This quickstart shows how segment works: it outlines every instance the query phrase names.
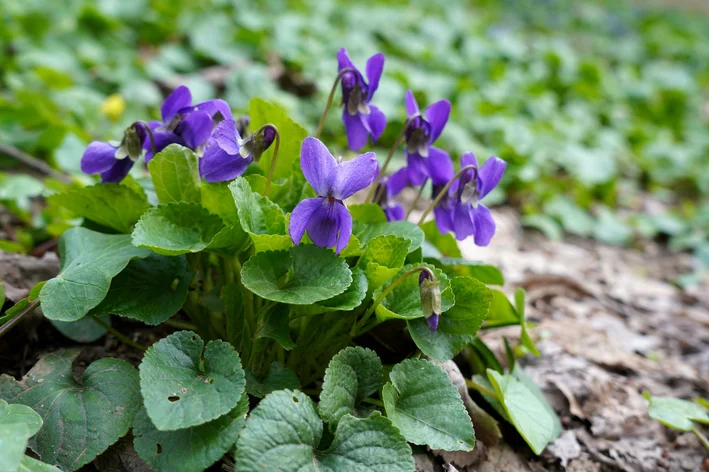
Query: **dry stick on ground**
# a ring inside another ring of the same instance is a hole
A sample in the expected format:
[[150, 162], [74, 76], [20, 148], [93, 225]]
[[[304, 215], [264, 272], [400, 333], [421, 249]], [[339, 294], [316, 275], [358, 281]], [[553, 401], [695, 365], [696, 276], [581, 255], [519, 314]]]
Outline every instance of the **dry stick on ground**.
[[38, 171], [43, 174], [57, 179], [68, 184], [72, 183], [72, 179], [68, 176], [55, 170], [45, 162], [35, 157], [29, 155], [12, 146], [0, 143], [0, 153], [5, 154]]

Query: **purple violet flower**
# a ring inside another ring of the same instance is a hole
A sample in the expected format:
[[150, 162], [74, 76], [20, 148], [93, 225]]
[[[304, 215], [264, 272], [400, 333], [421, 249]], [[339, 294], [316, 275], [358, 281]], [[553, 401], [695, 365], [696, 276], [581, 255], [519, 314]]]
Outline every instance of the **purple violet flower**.
[[[165, 100], [161, 107], [162, 121], [151, 121], [149, 124], [155, 140], [155, 151], [159, 152], [170, 144], [175, 143], [186, 146], [200, 154], [211, 135], [214, 125], [223, 120], [234, 120], [229, 106], [225, 101], [218, 99], [206, 101], [193, 106], [191, 92], [186, 86], [179, 86]], [[148, 140], [144, 142], [144, 146], [147, 151], [145, 158], [147, 163], [153, 158], [151, 144]]]
[[233, 180], [244, 172], [250, 163], [258, 159], [263, 152], [275, 141], [275, 131], [271, 128], [265, 128], [259, 136], [251, 135], [242, 140], [238, 128], [239, 124], [233, 120], [227, 119], [217, 124], [212, 135], [207, 144], [204, 154], [199, 163], [200, 176], [209, 182], [216, 182]]
[[[498, 185], [504, 173], [507, 163], [503, 160], [494, 156], [489, 158], [480, 168], [474, 153], [464, 153], [460, 160], [461, 167], [472, 165], [476, 167], [465, 172], [450, 188], [447, 194], [438, 204], [434, 210], [435, 220], [440, 232], [444, 234], [453, 231], [457, 240], [464, 240], [469, 236], [474, 235], [475, 244], [479, 246], [487, 246], [495, 233], [496, 225], [488, 208], [479, 201]], [[440, 190], [441, 186], [434, 186], [434, 198]]]
[[135, 123], [126, 129], [123, 139], [119, 142], [113, 141], [106, 142], [94, 141], [88, 145], [82, 157], [81, 164], [82, 171], [88, 174], [100, 174], [103, 183], [118, 183], [126, 176], [134, 164], [142, 155], [142, 144], [148, 136], [147, 129], [143, 123]]
[[448, 120], [452, 104], [446, 100], [441, 100], [432, 104], [421, 114], [413, 93], [409, 90], [406, 94], [405, 103], [408, 118], [410, 121], [405, 134], [406, 140], [406, 154], [411, 184], [415, 186], [422, 185], [428, 177], [434, 185], [444, 185], [453, 175], [453, 166], [449, 155], [444, 151], [432, 145], [439, 137]]
[[386, 118], [383, 112], [377, 107], [369, 104], [377, 88], [383, 69], [385, 58], [383, 54], [379, 53], [369, 58], [366, 64], [366, 73], [369, 83], [365, 82], [363, 76], [350, 60], [345, 49], [341, 48], [338, 53], [338, 71], [347, 68], [351, 68], [355, 71], [344, 73], [341, 79], [342, 92], [344, 107], [342, 119], [346, 130], [349, 148], [356, 152], [366, 145], [370, 133], [374, 143], [380, 137], [386, 126]]
[[393, 174], [382, 178], [375, 193], [376, 197], [376, 202], [383, 209], [388, 221], [398, 221], [405, 219], [405, 212], [403, 206], [394, 199], [405, 187], [409, 185], [409, 181], [407, 168], [403, 167]]
[[309, 236], [315, 245], [328, 248], [335, 246], [338, 254], [348, 245], [352, 231], [352, 218], [344, 203], [344, 200], [370, 185], [376, 177], [378, 170], [378, 164], [374, 152], [368, 152], [348, 161], [336, 160], [322, 142], [312, 136], [304, 140], [301, 150], [301, 168], [305, 177], [319, 197], [302, 200], [295, 208], [290, 216], [289, 233], [295, 245], [299, 244], [307, 230]]

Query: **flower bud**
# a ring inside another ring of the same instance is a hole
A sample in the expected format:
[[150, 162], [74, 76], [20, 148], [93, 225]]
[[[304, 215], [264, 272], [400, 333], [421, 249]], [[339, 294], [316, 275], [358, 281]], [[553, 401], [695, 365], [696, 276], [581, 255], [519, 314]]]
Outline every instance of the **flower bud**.
[[422, 271], [419, 277], [419, 286], [422, 311], [427, 320], [432, 332], [437, 329], [439, 317], [441, 313], [442, 309], [440, 281], [428, 271]]
[[134, 123], [125, 130], [124, 136], [117, 149], [114, 156], [117, 159], [123, 159], [127, 157], [135, 162], [141, 157], [143, 149], [143, 143], [147, 135], [147, 132], [143, 123]]
[[274, 141], [276, 136], [276, 130], [270, 126], [262, 128], [261, 132], [254, 133], [250, 135], [242, 141], [239, 152], [242, 157], [245, 158], [251, 157], [258, 162], [261, 156], [271, 145]]

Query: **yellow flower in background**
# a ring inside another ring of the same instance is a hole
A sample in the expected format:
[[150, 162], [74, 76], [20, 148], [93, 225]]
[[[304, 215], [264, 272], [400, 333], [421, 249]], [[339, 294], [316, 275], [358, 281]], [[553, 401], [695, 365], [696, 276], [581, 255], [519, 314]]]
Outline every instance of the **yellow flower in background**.
[[125, 111], [126, 105], [125, 101], [121, 96], [117, 94], [113, 94], [105, 99], [101, 106], [101, 110], [103, 114], [113, 121], [117, 122]]

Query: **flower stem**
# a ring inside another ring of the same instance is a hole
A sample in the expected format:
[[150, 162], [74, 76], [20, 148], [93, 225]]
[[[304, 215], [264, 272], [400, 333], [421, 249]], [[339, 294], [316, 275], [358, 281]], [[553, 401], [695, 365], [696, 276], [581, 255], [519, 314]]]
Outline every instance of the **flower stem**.
[[128, 337], [118, 331], [102, 320], [98, 316], [91, 315], [94, 321], [125, 344], [142, 351], [146, 351], [148, 348], [132, 340]]
[[421, 197], [425, 187], [428, 180], [429, 179], [426, 179], [421, 186], [419, 190], [415, 199], [408, 210], [405, 216], [405, 220], [408, 220], [408, 218], [412, 212], [416, 207]]
[[378, 185], [382, 178], [394, 153], [399, 146], [402, 140], [409, 125], [416, 116], [414, 116], [406, 120], [401, 130], [387, 156], [384, 163], [381, 168], [377, 177], [370, 187], [369, 193], [368, 193], [364, 201], [371, 201], [378, 186]]
[[497, 398], [497, 394], [493, 391], [485, 387], [466, 378], [465, 380], [466, 386], [470, 389], [475, 390], [479, 392], [489, 396], [493, 398]]
[[339, 71], [336, 77], [327, 100], [326, 106], [320, 119], [317, 129], [315, 137], [319, 139], [323, 129], [325, 120], [330, 109], [332, 104], [337, 87], [340, 81], [344, 74], [350, 72], [354, 73], [356, 70], [352, 68], [344, 68]]
[[378, 406], [383, 407], [384, 407], [384, 403], [382, 401], [375, 399], [367, 397], [368, 398], [363, 399], [362, 402], [367, 403]]
[[0, 327], [0, 337], [1, 337], [8, 332], [24, 317], [29, 314], [37, 308], [40, 304], [40, 300], [38, 298], [29, 305], [22, 311], [16, 315]]
[[462, 174], [468, 170], [475, 170], [477, 173], [477, 167], [474, 165], [468, 165], [461, 168], [446, 184], [441, 190], [422, 215], [419, 221], [418, 225], [421, 226], [424, 222], [426, 218], [447, 193], [451, 186]]
[[271, 124], [267, 124], [259, 128], [255, 134], [255, 136], [269, 128], [274, 131], [275, 135], [275, 141], [273, 155], [271, 161], [269, 170], [264, 190], [264, 196], [268, 196], [270, 189], [270, 187], [277, 160], [278, 153], [280, 145], [280, 134], [278, 129], [275, 125]]
[[431, 269], [425, 266], [421, 266], [412, 269], [402, 275], [393, 282], [387, 288], [383, 290], [379, 297], [374, 302], [365, 313], [361, 320], [354, 325], [349, 335], [354, 336], [361, 334], [359, 331], [369, 318], [374, 312], [376, 308], [393, 289], [408, 277], [416, 273], [424, 271], [428, 272], [431, 278], [435, 280], [435, 275]]
[[708, 450], [709, 450], [709, 439], [705, 436], [699, 430], [697, 426], [694, 426], [692, 430], [692, 431], [698, 439], [703, 446]]

